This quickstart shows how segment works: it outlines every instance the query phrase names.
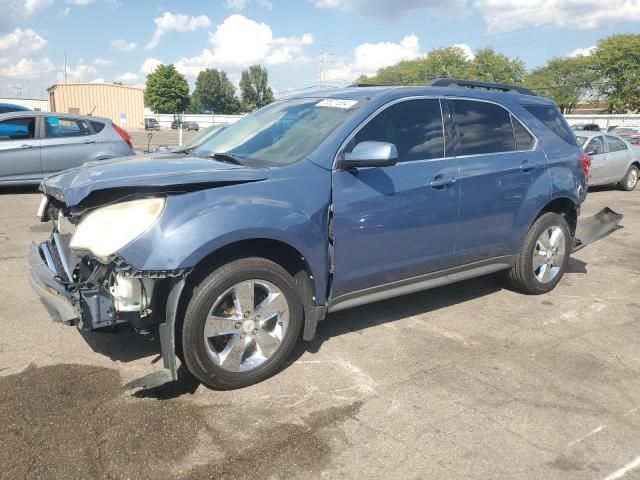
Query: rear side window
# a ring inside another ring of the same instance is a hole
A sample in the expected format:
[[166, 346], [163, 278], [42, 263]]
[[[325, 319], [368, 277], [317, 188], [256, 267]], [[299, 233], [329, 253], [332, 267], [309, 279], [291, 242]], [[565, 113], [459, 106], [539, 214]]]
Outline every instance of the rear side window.
[[603, 154], [605, 153], [603, 137], [599, 136], [591, 139], [585, 148], [585, 152], [594, 152], [591, 154], [596, 155]]
[[610, 153], [611, 152], [615, 152], [620, 151], [627, 150], [627, 147], [625, 143], [621, 140], [615, 137], [607, 135], [607, 137], [606, 137]]
[[443, 126], [439, 99], [421, 99], [403, 101], [390, 106], [381, 112], [371, 120], [358, 132], [350, 143], [348, 150], [352, 150], [356, 144], [366, 141], [375, 141], [393, 143], [397, 148], [400, 162], [431, 159], [444, 157], [444, 147]]
[[0, 121], [0, 141], [23, 140], [33, 139], [35, 135], [35, 118], [31, 117], [27, 117], [25, 118], [17, 118]]
[[61, 138], [82, 136], [91, 135], [92, 131], [89, 127], [88, 123], [83, 120], [53, 117], [47, 117], [45, 120], [45, 134], [46, 138]]
[[456, 122], [460, 145], [460, 155], [472, 155], [505, 152], [513, 151], [515, 147], [514, 133], [509, 112], [495, 104], [469, 100], [453, 100], [454, 110], [454, 117]]
[[516, 150], [530, 150], [533, 148], [535, 141], [534, 137], [530, 134], [518, 119], [512, 116], [512, 122], [516, 145]]
[[99, 133], [104, 129], [105, 125], [104, 123], [96, 122], [91, 122], [91, 124], [96, 133]]
[[577, 146], [575, 136], [564, 118], [555, 106], [547, 105], [528, 105], [523, 107], [561, 138], [571, 145]]

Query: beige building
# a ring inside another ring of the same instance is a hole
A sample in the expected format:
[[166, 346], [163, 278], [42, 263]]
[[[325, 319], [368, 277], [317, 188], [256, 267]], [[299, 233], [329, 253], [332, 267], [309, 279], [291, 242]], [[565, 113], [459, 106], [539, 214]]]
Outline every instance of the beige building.
[[86, 115], [90, 114], [96, 116], [110, 118], [116, 124], [124, 128], [133, 129], [144, 129], [144, 89], [105, 83], [63, 83], [55, 84], [48, 89], [50, 108], [52, 112], [71, 113]]

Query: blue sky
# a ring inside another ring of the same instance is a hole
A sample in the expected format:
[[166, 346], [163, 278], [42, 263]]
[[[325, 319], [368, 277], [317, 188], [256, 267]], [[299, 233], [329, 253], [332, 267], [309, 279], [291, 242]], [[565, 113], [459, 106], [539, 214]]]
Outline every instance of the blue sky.
[[235, 83], [239, 80], [241, 69], [259, 62], [268, 68], [272, 86], [279, 93], [320, 84], [343, 85], [361, 73], [369, 74], [400, 60], [416, 58], [436, 47], [459, 45], [471, 56], [476, 49], [489, 45], [505, 54], [522, 58], [530, 69], [553, 57], [587, 52], [599, 39], [614, 33], [640, 33], [640, 0], [544, 0], [205, 0], [0, 0], [0, 96], [40, 96], [50, 84], [61, 80], [65, 49], [67, 53], [69, 81], [120, 81], [130, 85], [143, 85], [147, 74], [159, 63], [174, 63], [192, 84], [198, 71], [207, 67], [225, 69]]

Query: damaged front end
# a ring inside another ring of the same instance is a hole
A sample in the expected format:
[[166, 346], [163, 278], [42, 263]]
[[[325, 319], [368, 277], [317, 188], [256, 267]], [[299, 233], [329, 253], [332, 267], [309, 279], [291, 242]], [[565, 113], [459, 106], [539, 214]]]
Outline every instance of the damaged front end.
[[[53, 319], [68, 325], [75, 325], [82, 330], [98, 330], [127, 323], [138, 332], [148, 331], [163, 324], [169, 319], [172, 327], [175, 318], [177, 303], [188, 270], [155, 271], [140, 271], [133, 267], [111, 250], [121, 243], [130, 241], [126, 235], [139, 235], [137, 231], [147, 226], [112, 225], [120, 232], [96, 232], [90, 216], [91, 212], [74, 215], [63, 203], [45, 196], [38, 214], [41, 221], [53, 221], [53, 230], [49, 239], [38, 245], [32, 244], [28, 259], [30, 267], [30, 283]], [[164, 363], [171, 373], [174, 380], [177, 376], [173, 340], [173, 336], [168, 337], [161, 328], [160, 333]], [[109, 218], [101, 211], [102, 217], [93, 220], [109, 223]], [[102, 242], [96, 235], [110, 235], [110, 239]], [[148, 208], [152, 203], [134, 205]], [[91, 228], [93, 232], [82, 232], [85, 227]], [[128, 227], [132, 231], [123, 233]], [[159, 213], [151, 212], [157, 217]]]

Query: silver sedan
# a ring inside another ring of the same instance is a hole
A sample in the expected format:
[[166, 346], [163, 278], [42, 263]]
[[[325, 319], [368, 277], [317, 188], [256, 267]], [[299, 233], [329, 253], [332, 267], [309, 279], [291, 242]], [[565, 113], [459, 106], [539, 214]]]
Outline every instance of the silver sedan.
[[595, 131], [576, 131], [575, 134], [579, 144], [592, 160], [590, 171], [589, 185], [591, 186], [617, 183], [623, 190], [632, 191], [638, 183], [640, 167], [640, 152], [624, 139], [616, 135]]
[[58, 113], [21, 111], [0, 115], [0, 185], [37, 184], [50, 175], [56, 172], [81, 165], [87, 162], [134, 155], [129, 134], [105, 118], [71, 115]]

